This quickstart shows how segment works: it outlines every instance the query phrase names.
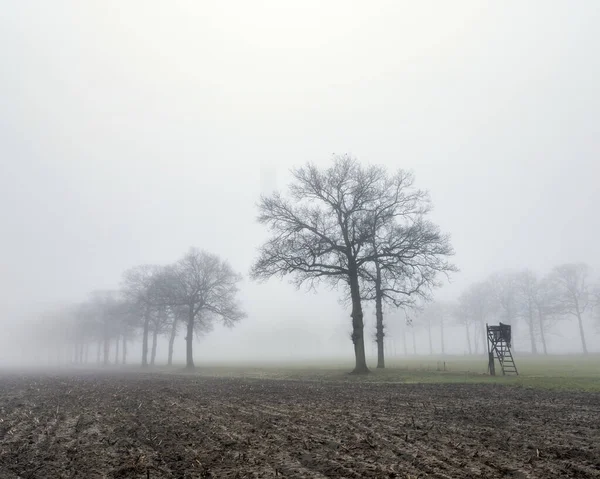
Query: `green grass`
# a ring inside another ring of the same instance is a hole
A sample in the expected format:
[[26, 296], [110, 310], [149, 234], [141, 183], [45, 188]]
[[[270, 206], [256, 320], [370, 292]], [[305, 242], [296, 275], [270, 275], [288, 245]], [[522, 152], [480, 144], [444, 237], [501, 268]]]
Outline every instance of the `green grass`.
[[487, 363], [485, 357], [430, 357], [392, 358], [387, 360], [386, 369], [375, 369], [373, 363], [370, 375], [350, 375], [352, 363], [341, 361], [317, 361], [278, 363], [258, 363], [241, 365], [220, 363], [222, 364], [199, 365], [194, 374], [213, 377], [231, 377], [317, 381], [384, 383], [459, 383], [464, 384], [493, 383], [517, 387], [538, 388], [557, 390], [600, 391], [600, 355], [585, 356], [561, 356], [539, 357], [525, 356], [515, 358], [520, 376], [502, 376], [498, 365], [497, 372], [501, 375], [494, 377], [487, 375]]

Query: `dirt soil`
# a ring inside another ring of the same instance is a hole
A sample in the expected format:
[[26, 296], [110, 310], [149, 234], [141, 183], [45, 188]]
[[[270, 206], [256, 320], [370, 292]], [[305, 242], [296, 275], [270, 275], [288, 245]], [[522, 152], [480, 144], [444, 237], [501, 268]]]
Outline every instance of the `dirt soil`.
[[126, 373], [97, 375], [80, 373], [73, 375], [5, 375], [0, 378], [0, 478], [243, 478], [247, 477], [446, 478], [535, 478], [600, 478], [600, 394], [533, 390], [487, 385], [416, 385], [205, 378], [194, 376]]

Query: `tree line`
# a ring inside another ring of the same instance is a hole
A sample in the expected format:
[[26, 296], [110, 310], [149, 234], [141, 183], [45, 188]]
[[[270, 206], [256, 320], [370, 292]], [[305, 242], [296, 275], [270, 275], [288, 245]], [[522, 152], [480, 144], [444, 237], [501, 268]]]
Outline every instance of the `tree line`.
[[156, 360], [158, 336], [168, 336], [168, 365], [172, 365], [175, 340], [181, 330], [185, 333], [186, 355], [186, 368], [194, 368], [193, 339], [209, 332], [217, 321], [231, 327], [246, 316], [237, 299], [238, 284], [242, 278], [227, 262], [215, 255], [192, 247], [181, 259], [170, 265], [140, 265], [125, 271], [122, 276], [121, 287], [117, 290], [92, 291], [82, 303], [65, 306], [59, 314], [55, 314], [50, 324], [54, 331], [60, 331], [64, 343], [71, 349], [72, 362], [82, 364], [90, 360], [90, 349], [95, 345], [96, 362], [100, 364], [127, 364], [127, 344], [141, 336], [142, 348], [141, 363], [143, 367], [154, 365]]
[[441, 343], [441, 354], [445, 353], [444, 331], [446, 327], [458, 324], [464, 327], [465, 343], [469, 354], [484, 352], [487, 343], [486, 325], [501, 322], [511, 325], [518, 332], [512, 336], [523, 337], [529, 341], [529, 351], [533, 354], [548, 354], [548, 335], [553, 333], [559, 322], [571, 320], [576, 324], [582, 353], [588, 355], [588, 344], [584, 327], [586, 316], [593, 318], [600, 330], [600, 281], [590, 281], [591, 267], [585, 263], [565, 263], [554, 267], [544, 275], [528, 269], [493, 273], [483, 280], [470, 285], [453, 301], [437, 301], [428, 303], [412, 311], [407, 330], [414, 331], [417, 326], [426, 330], [429, 340], [429, 351], [433, 355], [432, 330], [439, 327]]
[[[525, 325], [533, 353], [547, 352], [547, 335], [557, 321], [571, 315], [578, 323], [583, 353], [588, 353], [582, 316], [595, 305], [600, 312], [600, 287], [589, 286], [589, 267], [584, 264], [565, 264], [556, 267], [543, 278], [531, 271], [495, 273], [485, 280], [470, 285], [454, 303], [432, 302], [434, 289], [441, 285], [441, 279], [459, 270], [449, 261], [454, 252], [449, 238], [429, 217], [433, 205], [427, 191], [416, 187], [414, 174], [402, 169], [391, 171], [376, 165], [364, 165], [350, 155], [337, 155], [325, 169], [310, 163], [291, 171], [292, 180], [287, 190], [260, 197], [257, 221], [269, 231], [268, 239], [260, 246], [249, 275], [256, 281], [265, 281], [273, 277], [289, 277], [295, 285], [316, 288], [322, 283], [339, 291], [341, 300], [350, 313], [356, 373], [368, 373], [365, 350], [363, 306], [366, 302], [374, 304], [378, 368], [385, 367], [384, 339], [387, 333], [384, 311], [399, 308], [410, 313], [409, 326], [419, 324], [427, 327], [431, 352], [433, 326], [440, 326], [442, 350], [444, 354], [444, 327], [450, 321], [464, 325], [469, 354], [485, 348], [485, 323], [498, 320], [515, 325]], [[115, 363], [126, 363], [128, 343], [141, 336], [143, 366], [155, 365], [158, 336], [168, 336], [168, 365], [172, 364], [175, 339], [182, 330], [185, 335], [187, 367], [194, 368], [193, 339], [209, 332], [216, 322], [232, 326], [246, 316], [236, 298], [241, 277], [227, 262], [212, 254], [192, 247], [180, 260], [168, 265], [141, 265], [127, 270], [123, 275], [120, 289], [113, 291], [95, 291], [83, 302], [68, 308], [69, 313], [61, 316], [76, 362], [87, 362], [91, 345], [96, 345], [96, 362], [110, 364], [111, 344]]]

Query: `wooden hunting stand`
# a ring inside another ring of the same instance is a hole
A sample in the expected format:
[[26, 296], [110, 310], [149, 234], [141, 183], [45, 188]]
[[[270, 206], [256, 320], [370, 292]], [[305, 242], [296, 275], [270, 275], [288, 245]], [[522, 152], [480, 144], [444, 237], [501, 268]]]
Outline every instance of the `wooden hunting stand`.
[[503, 375], [510, 374], [514, 374], [518, 375], [518, 371], [511, 352], [511, 326], [500, 323], [498, 326], [490, 326], [486, 324], [488, 348], [488, 355], [489, 359], [488, 370], [491, 376], [496, 376], [495, 365], [495, 359], [498, 359]]

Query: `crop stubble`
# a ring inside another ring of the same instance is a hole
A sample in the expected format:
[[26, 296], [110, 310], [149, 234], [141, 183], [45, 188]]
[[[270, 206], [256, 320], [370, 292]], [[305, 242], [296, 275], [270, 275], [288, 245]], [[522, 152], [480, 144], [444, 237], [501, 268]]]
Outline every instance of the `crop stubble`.
[[199, 478], [287, 477], [406, 478], [491, 478], [498, 477], [539, 478], [563, 477], [600, 478], [600, 394], [535, 390], [487, 385], [433, 384], [417, 385], [217, 378], [153, 374], [76, 374], [68, 375], [7, 375], [0, 378], [0, 478]]

